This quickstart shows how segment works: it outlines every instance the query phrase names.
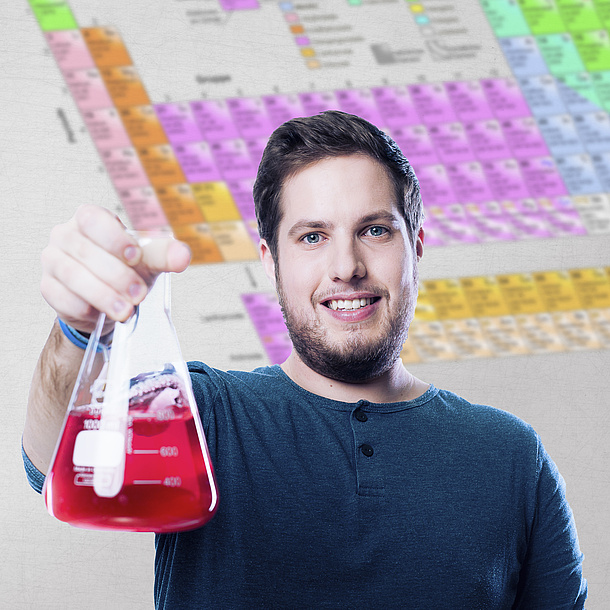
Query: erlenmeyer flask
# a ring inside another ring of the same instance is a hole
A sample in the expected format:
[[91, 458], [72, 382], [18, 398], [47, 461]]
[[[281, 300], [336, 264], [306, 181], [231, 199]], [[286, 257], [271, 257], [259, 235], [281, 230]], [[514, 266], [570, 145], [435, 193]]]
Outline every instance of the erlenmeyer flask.
[[133, 316], [126, 323], [116, 323], [111, 348], [106, 347], [99, 340], [104, 321], [103, 313], [87, 347], [43, 491], [48, 511], [57, 518], [76, 526], [95, 529], [166, 532], [181, 531], [199, 527], [212, 518], [217, 507], [218, 498], [214, 475], [186, 364], [182, 359], [179, 344], [170, 315], [169, 274], [161, 274]]

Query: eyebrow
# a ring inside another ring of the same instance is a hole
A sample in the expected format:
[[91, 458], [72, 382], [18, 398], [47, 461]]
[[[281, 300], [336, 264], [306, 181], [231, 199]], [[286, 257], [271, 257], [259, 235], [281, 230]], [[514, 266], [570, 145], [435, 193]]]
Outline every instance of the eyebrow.
[[[294, 224], [288, 231], [288, 237], [292, 237], [305, 230], [312, 229], [333, 229], [333, 224], [329, 222], [320, 220], [315, 220], [301, 219]], [[358, 221], [358, 225], [366, 224], [372, 222], [386, 222], [391, 224], [395, 224], [399, 221], [399, 217], [397, 215], [387, 211], [379, 211], [361, 217]]]

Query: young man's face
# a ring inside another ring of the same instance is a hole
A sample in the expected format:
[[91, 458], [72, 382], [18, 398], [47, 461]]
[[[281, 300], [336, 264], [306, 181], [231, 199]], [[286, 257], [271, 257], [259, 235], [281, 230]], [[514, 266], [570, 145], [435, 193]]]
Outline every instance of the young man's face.
[[283, 217], [278, 229], [278, 263], [276, 267], [264, 240], [261, 244], [261, 256], [268, 275], [275, 281], [287, 326], [297, 354], [307, 366], [326, 377], [349, 382], [360, 382], [375, 378], [387, 371], [398, 358], [413, 316], [417, 294], [417, 259], [422, 253], [423, 230], [419, 235], [415, 250], [411, 244], [405, 221], [396, 204], [393, 185], [382, 166], [368, 156], [353, 155], [323, 160], [302, 170], [285, 183], [282, 194]]

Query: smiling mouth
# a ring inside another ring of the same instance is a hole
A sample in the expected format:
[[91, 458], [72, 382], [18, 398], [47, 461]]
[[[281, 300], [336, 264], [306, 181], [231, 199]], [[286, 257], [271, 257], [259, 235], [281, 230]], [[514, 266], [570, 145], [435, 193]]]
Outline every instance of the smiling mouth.
[[356, 310], [372, 304], [379, 300], [382, 297], [373, 297], [369, 298], [345, 299], [333, 299], [323, 302], [323, 305], [330, 309], [342, 311], [351, 310]]

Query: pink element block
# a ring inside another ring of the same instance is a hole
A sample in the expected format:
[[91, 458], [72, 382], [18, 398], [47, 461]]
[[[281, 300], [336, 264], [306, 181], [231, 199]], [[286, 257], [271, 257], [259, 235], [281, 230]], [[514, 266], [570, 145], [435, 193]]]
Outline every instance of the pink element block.
[[101, 152], [100, 155], [113, 184], [118, 189], [128, 189], [137, 187], [148, 186], [149, 182], [144, 169], [134, 148], [128, 147], [127, 148], [111, 149]]
[[434, 165], [428, 165], [417, 168], [417, 174], [420, 184], [422, 198], [425, 206], [444, 205], [455, 203], [457, 199], [452, 189], [445, 167], [439, 164]]
[[409, 91], [413, 100], [415, 108], [422, 122], [428, 125], [438, 123], [454, 121], [457, 119], [446, 91], [442, 84], [437, 83], [433, 84], [426, 84], [412, 85], [408, 86]]
[[297, 95], [281, 95], [267, 95], [262, 97], [269, 119], [272, 129], [276, 128], [280, 125], [289, 120], [296, 117], [300, 117], [304, 115], [304, 110], [301, 101]]
[[196, 123], [204, 138], [209, 141], [216, 141], [224, 139], [231, 139], [238, 138], [239, 134], [237, 128], [234, 123], [225, 100], [200, 100], [202, 101], [191, 102], [190, 106]]
[[531, 112], [527, 103], [516, 81], [512, 79], [483, 79], [481, 82], [486, 97], [495, 117], [499, 119], [505, 119], [518, 117], [531, 116]]
[[82, 111], [82, 115], [88, 130], [96, 146], [100, 150], [105, 150], [113, 148], [122, 148], [131, 146], [131, 141], [124, 127], [118, 112], [114, 107], [91, 110]]
[[62, 72], [69, 70], [91, 68], [95, 67], [95, 63], [79, 30], [66, 30], [64, 31], [58, 31], [46, 32], [44, 35], [59, 67]]
[[453, 190], [456, 195], [458, 202], [483, 202], [493, 200], [493, 195], [489, 187], [484, 173], [479, 162], [472, 161], [448, 165], [447, 170]]
[[513, 159], [501, 159], [482, 162], [482, 167], [487, 179], [488, 184], [495, 199], [499, 200], [525, 198], [530, 196], [526, 186], [517, 161]]
[[551, 157], [540, 157], [536, 158], [524, 159], [519, 162], [520, 169], [528, 189], [533, 197], [549, 197], [567, 195], [567, 190], [554, 161]]
[[259, 98], [231, 98], [227, 100], [227, 104], [235, 125], [243, 138], [255, 138], [261, 136], [269, 136], [272, 130], [272, 126], [263, 101]]
[[310, 92], [298, 94], [306, 116], [311, 116], [327, 110], [337, 110], [341, 109], [334, 93], [335, 92]]
[[174, 148], [177, 159], [189, 183], [213, 181], [221, 180], [221, 175], [213, 159], [209, 143], [202, 141], [179, 144]]
[[[241, 180], [233, 180], [226, 182], [229, 189], [242, 218], [246, 221], [255, 220], [256, 218], [252, 190], [254, 182], [254, 179], [245, 179]], [[257, 239], [255, 243], [259, 243]]]
[[81, 111], [102, 108], [106, 108], [114, 106], [99, 72], [97, 69], [90, 68], [64, 72], [64, 77], [76, 104]]
[[512, 225], [519, 238], [523, 239], [532, 238], [538, 239], [552, 237], [553, 233], [549, 226], [548, 221], [544, 212], [535, 199], [528, 198], [512, 202], [503, 204]]
[[253, 165], [256, 169], [259, 166], [263, 152], [265, 148], [269, 138], [267, 137], [262, 137], [258, 138], [251, 138], [246, 140], [246, 146], [250, 155]]
[[403, 153], [414, 167], [417, 174], [417, 168], [421, 165], [428, 165], [435, 164], [439, 162], [434, 145], [429, 135], [427, 128], [423, 125], [411, 125], [392, 129], [390, 135], [395, 141]]
[[219, 0], [221, 5], [223, 9], [227, 11], [256, 9], [260, 7], [258, 0]]
[[391, 87], [378, 87], [372, 88], [372, 92], [382, 117], [383, 126], [392, 128], [400, 128], [409, 125], [416, 125], [421, 122], [417, 113], [412, 99], [406, 86]]
[[502, 121], [501, 125], [504, 135], [505, 140], [512, 151], [512, 156], [518, 158], [522, 158], [546, 156], [550, 154], [536, 121], [533, 117], [521, 117], [523, 118], [510, 119]]
[[119, 189], [118, 193], [121, 201], [125, 209], [134, 229], [139, 230], [145, 230], [169, 226], [167, 219], [152, 187], [148, 186], [129, 189]]
[[243, 139], [232, 139], [212, 143], [211, 148], [214, 159], [223, 179], [228, 180], [236, 180], [255, 177], [256, 169], [253, 164], [248, 150]]
[[297, 14], [295, 13], [285, 13], [284, 17], [287, 22], [290, 23], [297, 23], [299, 22], [299, 18]]
[[373, 95], [368, 89], [346, 89], [336, 91], [335, 94], [341, 110], [348, 113], [356, 115], [363, 118], [376, 126], [381, 127], [385, 124], [379, 111]]
[[444, 84], [446, 90], [454, 111], [458, 118], [463, 121], [469, 121], [493, 118], [494, 114], [490, 107], [482, 87], [478, 81], [474, 80], [473, 81], [455, 82], [450, 82]]
[[158, 118], [171, 144], [176, 144], [190, 142], [197, 142], [204, 139], [203, 135], [197, 126], [192, 110], [189, 104], [183, 103], [170, 103], [166, 104], [158, 104], [154, 106]]
[[442, 162], [447, 163], [455, 163], [472, 160], [476, 157], [470, 147], [463, 125], [459, 122], [453, 122], [451, 123], [443, 123], [432, 125], [428, 128], [431, 139]]
[[504, 138], [504, 134], [499, 123], [496, 119], [488, 119], [484, 120], [466, 123], [464, 128], [472, 149], [476, 157], [480, 160], [486, 160], [506, 158], [511, 157], [512, 153]]

